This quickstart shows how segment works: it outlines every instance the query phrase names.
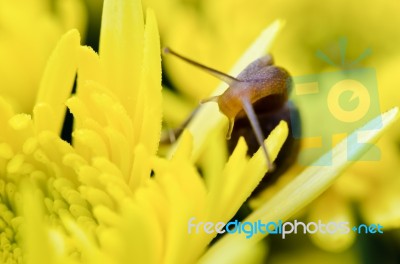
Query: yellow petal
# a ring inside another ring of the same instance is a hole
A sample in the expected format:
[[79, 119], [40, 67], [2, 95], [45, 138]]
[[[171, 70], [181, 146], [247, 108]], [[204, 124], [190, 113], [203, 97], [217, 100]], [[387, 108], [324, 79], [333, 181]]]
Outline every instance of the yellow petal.
[[126, 1], [122, 0], [105, 0], [103, 6], [103, 10], [101, 32], [99, 47], [100, 60], [103, 67], [107, 82], [107, 86], [115, 93], [127, 111], [129, 116], [133, 118], [139, 98], [139, 86], [140, 86], [143, 57], [144, 37], [144, 21], [142, 11], [141, 0]]
[[155, 154], [157, 151], [161, 133], [162, 113], [161, 78], [161, 65], [159, 37], [157, 26], [157, 24], [154, 13], [150, 10], [148, 10], [146, 18], [145, 36], [144, 43], [144, 59], [142, 73], [141, 92], [145, 94], [138, 99], [143, 100], [145, 104], [143, 105], [144, 109], [136, 109], [136, 112], [142, 114], [143, 120], [143, 124], [141, 127], [141, 134], [140, 141], [148, 148], [149, 154]]
[[79, 49], [79, 61], [77, 83], [77, 93], [79, 93], [81, 89], [83, 89], [84, 84], [88, 81], [94, 81], [103, 85], [105, 85], [103, 69], [101, 65], [100, 60], [98, 54], [94, 50], [89, 47], [85, 46], [81, 46]]
[[38, 126], [36, 129], [39, 130], [49, 129], [54, 132], [60, 133], [64, 119], [66, 110], [65, 101], [69, 97], [72, 90], [73, 84], [75, 78], [78, 58], [78, 49], [80, 45], [80, 37], [77, 30], [71, 30], [62, 37], [52, 54], [47, 64], [40, 86], [35, 105], [46, 104], [53, 110], [49, 112], [49, 116], [46, 116], [45, 112], [36, 108], [34, 112], [40, 111], [40, 114], [36, 117]]

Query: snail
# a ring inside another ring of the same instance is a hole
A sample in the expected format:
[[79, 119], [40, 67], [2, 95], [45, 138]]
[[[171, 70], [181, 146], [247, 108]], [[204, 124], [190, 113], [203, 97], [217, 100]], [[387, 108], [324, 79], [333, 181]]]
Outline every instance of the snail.
[[[163, 49], [164, 54], [171, 54], [205, 71], [221, 80], [230, 86], [220, 95], [214, 96], [204, 100], [200, 103], [215, 102], [218, 104], [220, 112], [228, 118], [229, 124], [226, 137], [228, 141], [228, 148], [231, 153], [242, 135], [248, 146], [248, 154], [253, 155], [261, 145], [262, 150], [263, 150], [268, 168], [268, 173], [269, 177], [266, 176], [254, 192], [256, 193], [267, 185], [272, 182], [295, 161], [299, 150], [299, 140], [293, 137], [293, 130], [297, 128], [296, 135], [298, 135], [300, 130], [300, 117], [299, 112], [294, 104], [288, 100], [292, 84], [292, 80], [289, 74], [285, 69], [273, 65], [273, 59], [271, 55], [266, 55], [257, 59], [248, 65], [236, 78], [229, 75], [185, 57], [168, 48]], [[289, 134], [274, 164], [272, 163], [268, 153], [268, 150], [264, 143], [264, 138], [278, 125], [281, 120], [285, 120], [288, 124], [289, 128]]]

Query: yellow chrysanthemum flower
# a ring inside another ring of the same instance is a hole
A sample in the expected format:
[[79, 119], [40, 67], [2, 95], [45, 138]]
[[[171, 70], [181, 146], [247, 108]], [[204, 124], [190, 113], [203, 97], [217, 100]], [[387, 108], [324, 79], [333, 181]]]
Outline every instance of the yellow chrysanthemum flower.
[[[190, 263], [198, 261], [205, 263], [232, 263], [244, 258], [253, 263], [264, 255], [255, 244], [267, 234], [255, 234], [251, 240], [239, 235], [226, 235], [208, 248], [216, 233], [188, 234], [188, 221], [194, 217], [200, 221], [228, 222], [248, 198], [267, 170], [261, 149], [251, 158], [246, 156], [247, 145], [241, 139], [226, 164], [200, 175], [194, 163], [204, 151], [207, 139], [217, 142], [219, 128], [223, 127], [224, 119], [219, 115], [208, 118], [210, 111], [217, 111], [213, 105], [204, 105], [180, 138], [176, 147], [171, 149], [169, 160], [156, 156], [161, 133], [162, 113], [161, 68], [159, 36], [154, 13], [149, 9], [144, 17], [140, 0], [104, 0], [99, 54], [80, 44], [80, 36], [77, 30], [71, 30], [62, 36], [46, 64], [34, 105], [30, 114], [20, 113], [6, 97], [0, 99], [0, 157], [1, 261], [7, 263]], [[269, 221], [286, 220], [325, 191], [350, 163], [346, 158], [346, 140], [334, 147], [333, 166], [308, 168], [247, 217], [248, 221]], [[233, 74], [264, 53], [281, 25], [277, 22], [266, 29], [242, 57], [232, 71]], [[265, 141], [274, 161], [288, 134], [287, 124], [282, 121]], [[397, 117], [397, 108], [382, 115], [382, 127], [362, 134], [363, 142], [374, 142]], [[62, 140], [59, 136], [67, 106], [73, 114], [75, 119], [72, 145]], [[367, 150], [365, 145], [351, 152], [351, 157], [356, 158]], [[69, 96], [77, 74], [76, 95]], [[215, 92], [224, 90], [222, 85]], [[257, 254], [248, 254], [254, 249]]]

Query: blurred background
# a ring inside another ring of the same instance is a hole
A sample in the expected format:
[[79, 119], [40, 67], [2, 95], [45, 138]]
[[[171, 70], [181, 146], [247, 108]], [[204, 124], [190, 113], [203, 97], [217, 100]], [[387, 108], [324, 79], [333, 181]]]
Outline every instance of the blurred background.
[[[400, 15], [400, 2], [396, 0], [349, 1], [343, 0], [312, 1], [267, 0], [143, 0], [144, 8], [151, 7], [157, 15], [162, 45], [168, 46], [197, 61], [226, 73], [250, 44], [264, 28], [277, 19], [283, 20], [285, 24], [275, 41], [271, 51], [277, 65], [284, 67], [294, 76], [315, 75], [327, 72], [367, 68], [375, 70], [378, 91], [373, 100], [378, 101], [380, 111], [384, 112], [395, 106], [400, 106]], [[338, 236], [293, 235], [284, 240], [270, 235], [264, 243], [265, 263], [400, 263], [400, 126], [397, 122], [376, 145], [380, 150], [380, 160], [356, 162], [331, 188], [312, 204], [297, 215], [296, 219], [306, 221], [323, 220], [327, 222], [341, 220], [356, 224], [380, 224], [384, 226], [384, 235], [371, 234]], [[33, 103], [39, 76], [52, 49], [63, 32], [73, 27], [79, 28], [85, 43], [97, 51], [103, 1], [95, 0], [36, 1], [0, 2], [0, 60], [9, 64], [0, 63], [0, 87], [10, 87], [2, 90], [2, 95], [12, 101], [17, 111], [29, 113]], [[163, 62], [164, 96], [164, 118], [169, 127], [178, 127], [197, 105], [200, 100], [208, 97], [219, 82], [207, 74], [179, 61], [166, 58]], [[292, 176], [288, 174], [270, 188], [258, 202], [269, 197]], [[70, 120], [65, 127], [64, 138], [70, 140]], [[340, 42], [341, 38], [346, 40], [344, 61]], [[318, 111], [316, 106], [301, 105], [300, 113], [308, 108]], [[316, 55], [320, 50], [328, 57], [329, 61]], [[18, 53], [11, 52], [16, 46], [20, 48]], [[369, 55], [357, 60], [367, 50]], [[32, 32], [20, 36], [18, 32]], [[322, 117], [314, 122], [322, 122]], [[24, 14], [16, 17], [12, 14]]]

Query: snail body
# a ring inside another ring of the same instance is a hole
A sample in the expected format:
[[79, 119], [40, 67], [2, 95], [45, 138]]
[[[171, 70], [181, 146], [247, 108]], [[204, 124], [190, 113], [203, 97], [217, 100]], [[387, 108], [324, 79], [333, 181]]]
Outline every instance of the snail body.
[[[257, 150], [260, 145], [263, 150], [268, 168], [268, 174], [274, 173], [275, 167], [272, 163], [265, 145], [264, 140], [281, 120], [285, 120], [289, 126], [289, 136], [275, 162], [279, 167], [276, 173], [285, 168], [282, 164], [288, 163], [293, 163], [298, 152], [299, 144], [298, 140], [294, 138], [292, 133], [291, 118], [296, 118], [295, 123], [300, 125], [300, 117], [297, 108], [288, 99], [292, 84], [292, 80], [288, 72], [284, 69], [273, 64], [273, 60], [271, 55], [266, 55], [256, 60], [247, 66], [237, 77], [233, 77], [217, 70], [210, 68], [183, 56], [175, 52], [168, 48], [164, 48], [164, 53], [172, 54], [181, 59], [204, 70], [223, 81], [229, 85], [228, 89], [220, 95], [203, 100], [202, 103], [209, 102], [217, 102], [220, 111], [228, 118], [229, 124], [227, 135], [229, 149], [232, 151], [241, 135], [243, 136], [249, 147], [249, 154], [253, 154]], [[288, 151], [290, 155], [283, 155]], [[300, 129], [299, 126], [294, 129]]]

